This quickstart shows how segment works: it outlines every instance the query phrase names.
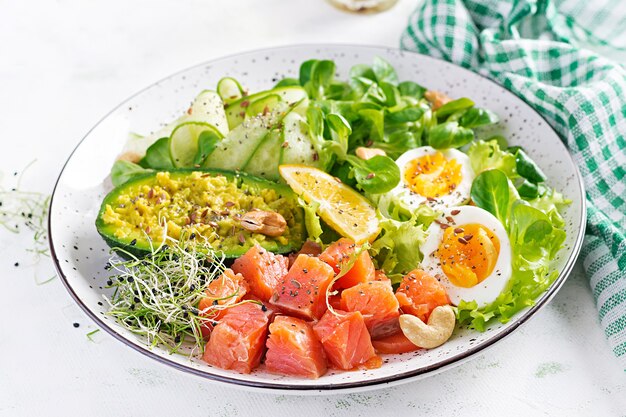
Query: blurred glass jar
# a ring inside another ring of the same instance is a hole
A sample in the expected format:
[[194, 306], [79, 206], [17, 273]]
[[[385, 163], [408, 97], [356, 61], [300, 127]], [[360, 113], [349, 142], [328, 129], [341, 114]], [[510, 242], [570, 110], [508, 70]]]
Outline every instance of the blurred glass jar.
[[390, 8], [397, 3], [398, 0], [326, 0], [330, 3], [341, 10], [357, 13], [376, 13], [384, 11]]

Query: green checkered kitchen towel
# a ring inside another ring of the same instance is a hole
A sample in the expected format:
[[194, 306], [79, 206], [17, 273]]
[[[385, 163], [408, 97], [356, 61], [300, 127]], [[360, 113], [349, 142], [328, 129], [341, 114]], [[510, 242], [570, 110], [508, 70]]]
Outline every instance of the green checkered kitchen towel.
[[569, 148], [581, 171], [587, 190], [588, 225], [582, 253], [583, 264], [596, 300], [601, 324], [615, 354], [626, 370], [626, 176], [626, 71], [622, 65], [626, 62], [626, 2], [622, 0], [568, 0], [556, 2], [541, 0], [421, 0], [401, 40], [402, 48], [441, 58], [483, 74], [520, 96], [546, 118]]

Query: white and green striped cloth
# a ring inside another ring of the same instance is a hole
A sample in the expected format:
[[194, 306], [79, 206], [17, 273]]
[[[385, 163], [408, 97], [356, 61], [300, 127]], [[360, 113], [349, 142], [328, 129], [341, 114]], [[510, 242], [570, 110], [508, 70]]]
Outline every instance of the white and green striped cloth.
[[402, 48], [441, 58], [488, 76], [525, 100], [548, 120], [569, 148], [581, 171], [587, 190], [588, 226], [582, 253], [583, 264], [597, 303], [600, 321], [615, 355], [626, 369], [626, 73], [623, 65], [626, 61], [626, 0], [569, 0], [554, 2], [543, 0], [422, 0], [413, 14], [401, 40]]

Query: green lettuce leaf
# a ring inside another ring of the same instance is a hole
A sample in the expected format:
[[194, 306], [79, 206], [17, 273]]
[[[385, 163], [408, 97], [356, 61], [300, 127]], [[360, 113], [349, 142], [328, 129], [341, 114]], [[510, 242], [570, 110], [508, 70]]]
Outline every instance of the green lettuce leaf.
[[505, 173], [510, 180], [518, 177], [516, 170], [516, 159], [514, 155], [501, 149], [496, 139], [486, 141], [479, 140], [472, 143], [467, 152], [473, 169], [477, 175], [485, 170], [494, 169], [499, 169]]
[[381, 221], [381, 226], [382, 230], [380, 236], [371, 244], [370, 253], [376, 262], [378, 268], [383, 269], [393, 284], [401, 282], [403, 276], [417, 267], [421, 261], [421, 253], [419, 249], [425, 240], [426, 236], [424, 225], [419, 222], [415, 216], [407, 221], [398, 221], [388, 218]]
[[497, 297], [495, 301], [479, 309], [475, 301], [469, 302], [462, 301], [457, 307], [457, 318], [461, 324], [467, 324], [480, 331], [484, 331], [489, 321], [497, 318], [500, 322], [505, 323], [515, 314], [521, 310], [534, 304], [536, 299], [552, 284], [559, 273], [551, 268], [551, 262], [563, 244], [566, 235], [560, 224], [555, 224], [545, 212], [520, 200], [511, 208], [510, 227], [509, 236], [512, 248], [512, 276], [505, 290]]

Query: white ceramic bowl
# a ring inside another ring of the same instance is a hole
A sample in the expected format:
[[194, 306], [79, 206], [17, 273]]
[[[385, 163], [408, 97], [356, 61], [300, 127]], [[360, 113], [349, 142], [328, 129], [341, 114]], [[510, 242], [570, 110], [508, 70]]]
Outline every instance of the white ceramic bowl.
[[[337, 45], [298, 45], [243, 53], [211, 61], [177, 73], [154, 84], [123, 102], [94, 127], [77, 146], [61, 172], [52, 198], [49, 220], [50, 247], [59, 275], [73, 298], [95, 322], [120, 341], [140, 352], [167, 365], [214, 380], [254, 388], [294, 393], [317, 393], [332, 390], [361, 390], [413, 380], [458, 364], [497, 342], [524, 323], [554, 296], [569, 274], [579, 252], [585, 228], [585, 212], [583, 187], [579, 173], [564, 145], [547, 123], [522, 100], [488, 79], [449, 63], [418, 54], [380, 47]], [[444, 91], [453, 97], [467, 96], [498, 114], [502, 121], [488, 133], [501, 133], [513, 144], [523, 146], [548, 176], [550, 185], [563, 192], [573, 202], [564, 212], [568, 240], [552, 267], [560, 272], [556, 281], [534, 306], [521, 312], [506, 324], [492, 324], [485, 333], [458, 328], [449, 342], [436, 349], [400, 355], [385, 355], [383, 367], [374, 370], [343, 372], [331, 372], [317, 380], [299, 379], [269, 374], [262, 367], [249, 375], [214, 368], [199, 360], [171, 354], [160, 348], [150, 349], [143, 339], [125, 330], [106, 314], [106, 306], [101, 295], [110, 293], [104, 286], [108, 276], [104, 268], [108, 258], [108, 248], [96, 231], [94, 222], [103, 198], [112, 187], [107, 179], [112, 164], [122, 148], [130, 132], [148, 133], [182, 113], [200, 90], [214, 88], [222, 76], [233, 76], [252, 91], [270, 88], [278, 79], [286, 76], [297, 77], [299, 63], [310, 58], [332, 59], [336, 62], [339, 78], [346, 78], [350, 66], [359, 63], [371, 63], [374, 56], [381, 56], [395, 67], [401, 80], [413, 80], [432, 89]]]

